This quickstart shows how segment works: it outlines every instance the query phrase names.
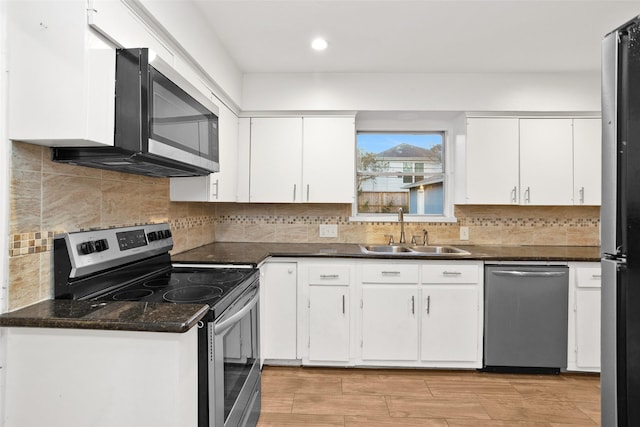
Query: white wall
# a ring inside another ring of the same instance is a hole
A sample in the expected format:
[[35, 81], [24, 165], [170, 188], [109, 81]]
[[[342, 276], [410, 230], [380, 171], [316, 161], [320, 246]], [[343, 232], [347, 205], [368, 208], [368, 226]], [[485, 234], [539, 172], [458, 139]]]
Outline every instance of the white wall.
[[203, 69], [215, 83], [214, 91], [218, 97], [233, 110], [237, 110], [242, 96], [242, 75], [235, 62], [223, 46], [212, 28], [205, 21], [201, 12], [192, 3], [180, 1], [133, 0], [125, 0], [140, 2], [178, 43]]
[[334, 110], [365, 111], [369, 110], [428, 111], [569, 111], [573, 112], [590, 111], [600, 111], [600, 76], [598, 72], [584, 73], [496, 74], [321, 74], [302, 73], [298, 74], [245, 74], [241, 107], [246, 111], [289, 111]]

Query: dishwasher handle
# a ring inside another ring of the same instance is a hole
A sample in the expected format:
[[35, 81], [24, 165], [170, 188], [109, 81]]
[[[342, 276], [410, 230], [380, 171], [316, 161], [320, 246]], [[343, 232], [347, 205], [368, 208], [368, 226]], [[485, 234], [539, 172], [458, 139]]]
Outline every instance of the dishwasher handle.
[[538, 271], [540, 272], [532, 271], [506, 270], [496, 270], [491, 273], [499, 276], [522, 277], [560, 277], [566, 275], [567, 273], [563, 271]]

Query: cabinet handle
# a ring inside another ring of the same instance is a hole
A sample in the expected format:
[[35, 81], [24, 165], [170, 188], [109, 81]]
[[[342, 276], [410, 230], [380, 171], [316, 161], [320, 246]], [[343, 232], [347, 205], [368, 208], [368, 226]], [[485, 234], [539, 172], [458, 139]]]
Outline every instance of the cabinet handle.
[[321, 274], [320, 277], [320, 279], [324, 280], [328, 280], [339, 279], [339, 274], [331, 274], [325, 275]]
[[593, 274], [592, 277], [594, 279], [601, 279], [601, 275], [599, 274]]
[[512, 203], [516, 203], [517, 201], [517, 185], [516, 187], [515, 185], [511, 191], [511, 199]]
[[429, 314], [430, 312], [430, 296], [431, 295], [427, 296], [427, 304], [426, 313]]
[[386, 276], [399, 276], [401, 274], [400, 271], [383, 271], [382, 270], [381, 275]]
[[460, 272], [454, 271], [443, 271], [443, 276], [459, 276], [463, 273]]
[[526, 187], [528, 188], [525, 191], [525, 203], [530, 203], [530, 187]]
[[216, 179], [215, 183], [214, 184], [216, 190], [214, 194], [212, 194], [212, 197], [217, 200], [219, 196], [219, 179]]
[[308, 203], [309, 199], [310, 186], [311, 185], [307, 184], [306, 193], [306, 199]]
[[345, 314], [345, 295], [342, 295], [342, 313]]
[[581, 187], [579, 191], [580, 199], [580, 204], [584, 204], [584, 187]]
[[296, 201], [296, 184], [294, 184], [293, 187], [293, 201]]
[[411, 300], [412, 310], [412, 314], [415, 314], [415, 296], [412, 296]]

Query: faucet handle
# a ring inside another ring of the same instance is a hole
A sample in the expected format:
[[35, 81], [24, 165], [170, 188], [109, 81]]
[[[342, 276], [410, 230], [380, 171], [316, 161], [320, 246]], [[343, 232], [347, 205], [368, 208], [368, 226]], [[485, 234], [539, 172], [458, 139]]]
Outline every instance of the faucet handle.
[[[393, 235], [392, 234], [388, 235], [389, 238], [388, 243], [389, 245], [393, 245], [395, 243], [394, 240]], [[386, 235], [385, 236], [386, 238]]]
[[423, 237], [419, 235], [412, 235], [411, 242], [412, 245], [419, 245], [418, 241]]

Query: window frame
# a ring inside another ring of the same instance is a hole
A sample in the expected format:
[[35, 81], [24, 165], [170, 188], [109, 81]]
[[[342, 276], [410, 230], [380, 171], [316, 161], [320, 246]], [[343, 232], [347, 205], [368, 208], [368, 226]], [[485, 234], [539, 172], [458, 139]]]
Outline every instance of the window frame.
[[[416, 134], [432, 134], [437, 133], [442, 135], [443, 177], [443, 211], [442, 215], [425, 214], [416, 214], [404, 213], [404, 222], [458, 222], [453, 213], [453, 207], [454, 201], [453, 192], [455, 188], [452, 167], [454, 164], [452, 143], [450, 139], [450, 129], [397, 129], [393, 129], [380, 130], [368, 129], [356, 129], [355, 142], [355, 166], [354, 179], [357, 184], [358, 180], [358, 135], [362, 133]], [[348, 220], [354, 222], [398, 222], [398, 212], [384, 213], [362, 213], [358, 211], [358, 187], [356, 183], [355, 187], [354, 200], [352, 207], [352, 215]], [[415, 169], [411, 176], [415, 176]]]

